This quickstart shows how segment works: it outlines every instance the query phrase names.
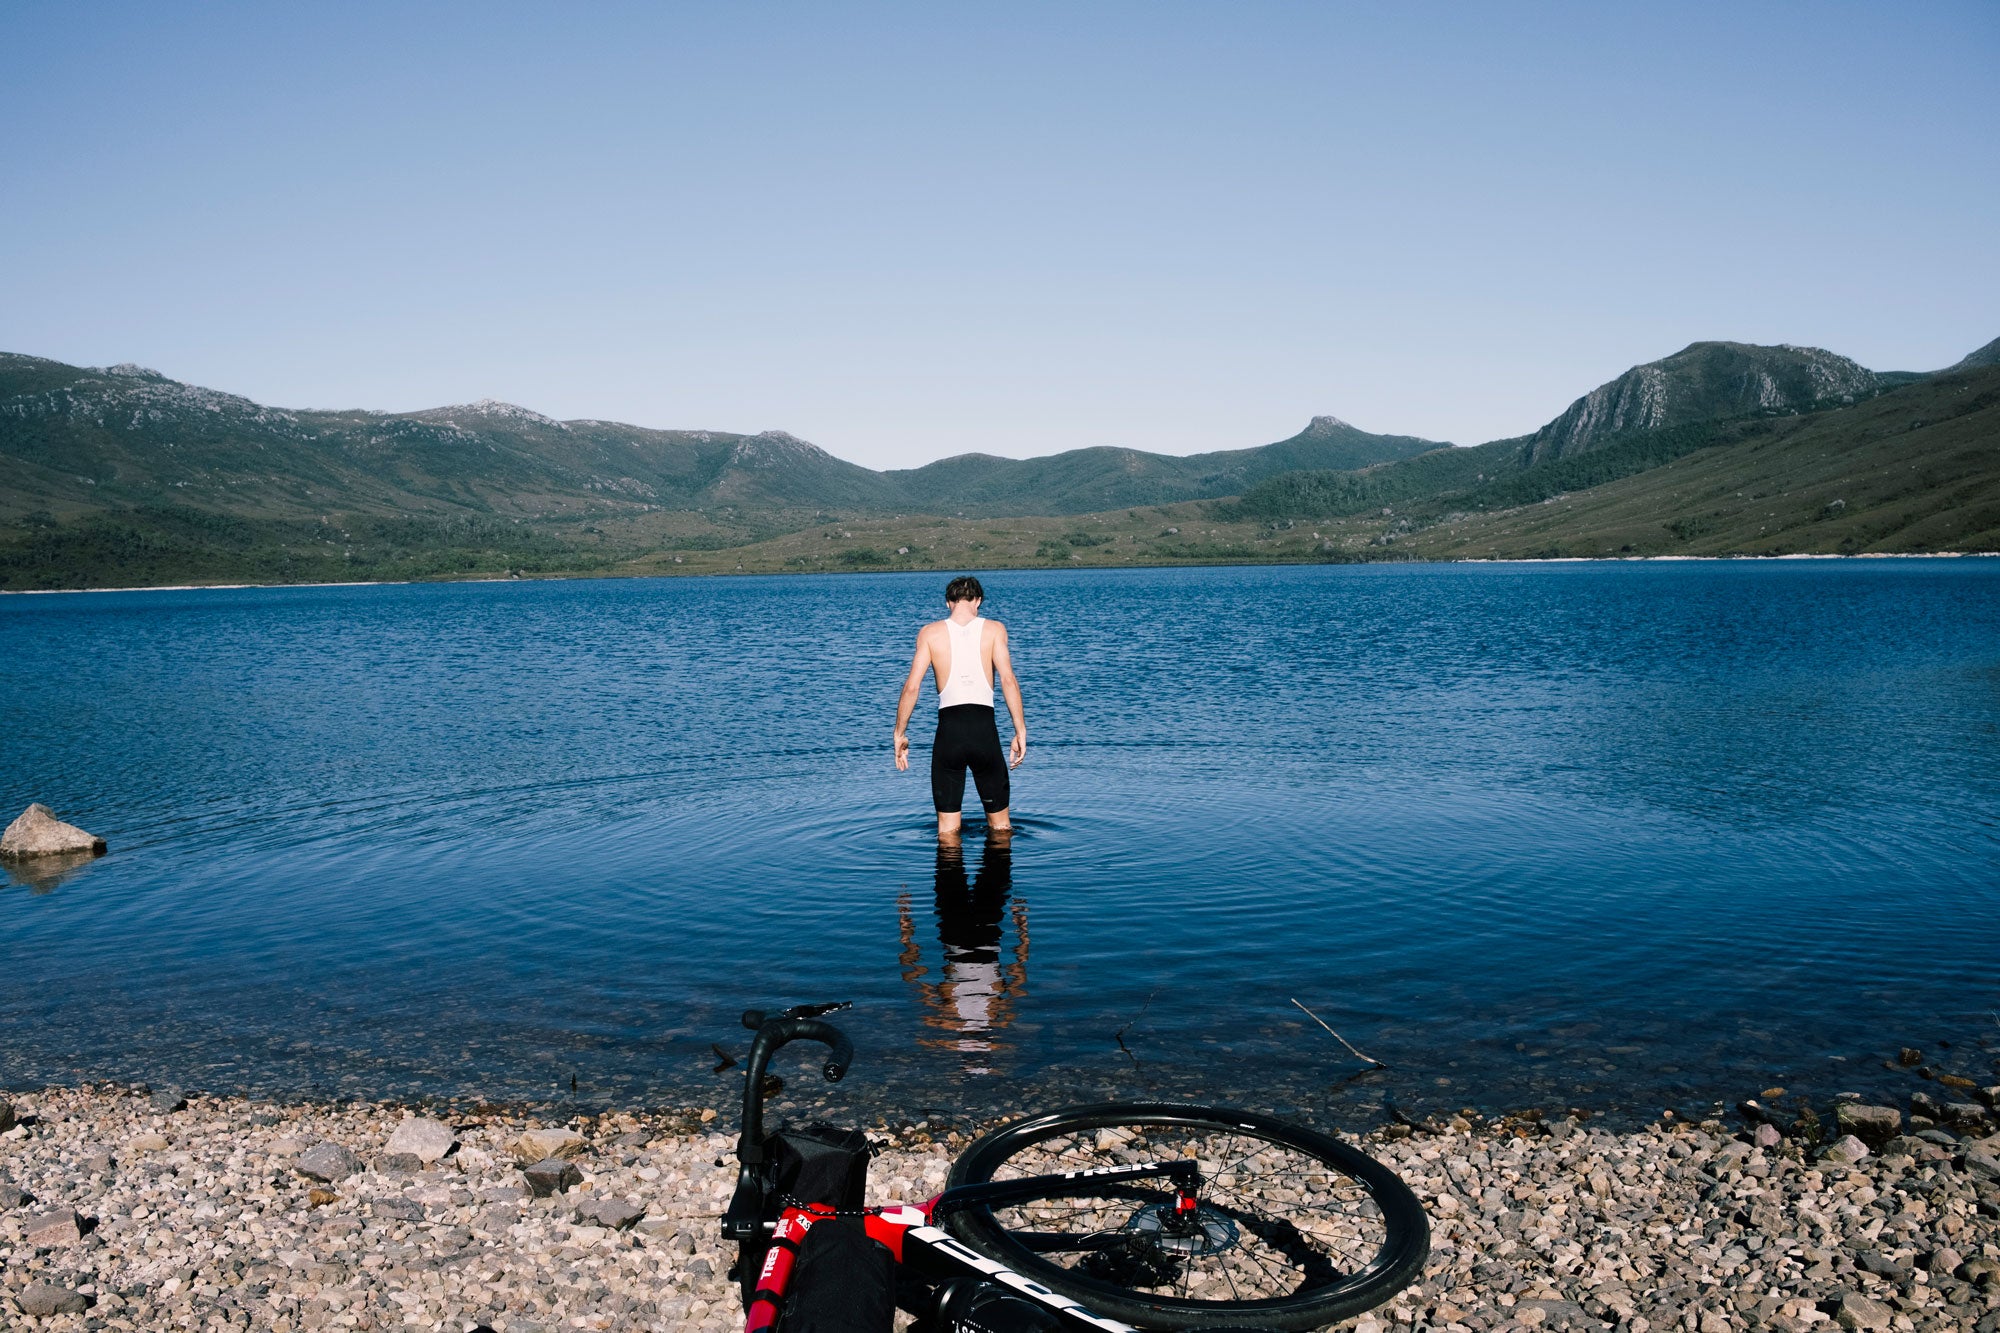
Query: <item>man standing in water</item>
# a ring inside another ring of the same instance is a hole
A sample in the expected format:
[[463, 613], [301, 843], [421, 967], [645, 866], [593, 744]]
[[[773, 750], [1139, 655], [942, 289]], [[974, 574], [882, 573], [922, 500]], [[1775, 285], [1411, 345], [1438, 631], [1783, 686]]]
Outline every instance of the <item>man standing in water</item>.
[[[898, 771], [906, 771], [910, 760], [907, 726], [918, 700], [925, 671], [934, 672], [939, 698], [938, 726], [932, 754], [931, 779], [940, 839], [953, 840], [959, 836], [966, 769], [970, 768], [992, 833], [1011, 831], [1009, 767], [1018, 767], [1025, 757], [1026, 730], [1020, 690], [1011, 663], [1005, 626], [979, 617], [984, 589], [975, 577], [954, 578], [945, 589], [949, 618], [928, 624], [918, 634], [911, 668], [900, 693], [894, 735], [894, 759]], [[997, 674], [1014, 726], [1009, 758], [1003, 761], [996, 724], [992, 685]]]

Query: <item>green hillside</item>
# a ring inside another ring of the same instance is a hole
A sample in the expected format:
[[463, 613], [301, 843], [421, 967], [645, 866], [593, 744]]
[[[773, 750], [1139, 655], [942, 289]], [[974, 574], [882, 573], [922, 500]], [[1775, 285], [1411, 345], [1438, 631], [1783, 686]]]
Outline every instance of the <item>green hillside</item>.
[[1429, 558], [1990, 550], [2000, 544], [2000, 341], [1933, 375], [1872, 372], [1820, 350], [1703, 342], [1599, 386], [1535, 434], [1464, 449], [1361, 431], [1327, 416], [1275, 445], [1177, 458], [1106, 447], [1018, 461], [971, 454], [896, 473], [862, 469], [782, 432], [662, 431], [593, 420], [559, 421], [495, 401], [403, 414], [288, 411], [177, 382], [134, 366], [87, 369], [29, 357], [0, 355], [0, 588], [577, 574]]
[[491, 401], [404, 414], [283, 410], [178, 382], [136, 366], [88, 369], [24, 356], [0, 355], [0, 455], [10, 466], [0, 497], [0, 521], [38, 511], [57, 516], [160, 505], [218, 510], [246, 518], [306, 517], [334, 511], [380, 514], [468, 514], [537, 519], [582, 513], [629, 516], [663, 508], [713, 512], [842, 509], [1061, 514], [1235, 493], [1249, 480], [1301, 466], [1358, 467], [1437, 447], [1437, 442], [1368, 434], [1327, 417], [1279, 444], [1182, 458], [1128, 449], [1084, 449], [1023, 461], [968, 455], [912, 470], [881, 473], [851, 464], [785, 432], [664, 431], [595, 420], [557, 421], [524, 408]]
[[[1407, 551], [1428, 558], [1639, 555], [1832, 554], [2000, 551], [2000, 365], [1943, 373], [1849, 407], [1789, 419], [1728, 422], [1716, 427], [1718, 442], [1680, 452], [1673, 460], [1594, 487], [1554, 492], [1505, 509], [1437, 511], [1450, 503], [1439, 496], [1399, 539]], [[1475, 505], [1492, 492], [1472, 491], [1465, 497]]]
[[906, 506], [934, 513], [974, 513], [1002, 516], [1078, 514], [1234, 494], [1261, 479], [1297, 469], [1354, 469], [1439, 449], [1439, 442], [1404, 436], [1371, 434], [1330, 416], [1316, 418], [1296, 436], [1262, 447], [1173, 457], [1114, 447], [1077, 450], [1041, 458], [1014, 460], [984, 455], [960, 455], [916, 469], [885, 474], [900, 486]]

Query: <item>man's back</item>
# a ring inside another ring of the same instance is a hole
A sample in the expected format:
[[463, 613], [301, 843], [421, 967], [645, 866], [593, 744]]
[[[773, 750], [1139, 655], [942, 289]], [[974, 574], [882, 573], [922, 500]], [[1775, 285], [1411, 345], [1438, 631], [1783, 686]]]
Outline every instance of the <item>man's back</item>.
[[[945, 591], [950, 616], [925, 625], [917, 634], [911, 665], [899, 699], [894, 736], [894, 760], [899, 772], [908, 769], [907, 725], [919, 699], [924, 675], [932, 674], [938, 694], [938, 729], [932, 752], [932, 786], [941, 837], [955, 837], [960, 827], [964, 782], [968, 769], [972, 772], [992, 831], [1010, 829], [1008, 768], [1019, 766], [1025, 756], [1026, 727], [1018, 683], [1014, 676], [1005, 624], [979, 616], [984, 593], [977, 579], [967, 576], [952, 580]], [[994, 687], [997, 678], [1015, 728], [1008, 758], [1002, 758], [995, 722]]]
[[993, 644], [1007, 632], [1001, 623], [974, 616], [964, 622], [949, 618], [926, 625], [923, 633], [929, 636], [929, 650], [940, 709], [967, 703], [993, 707]]

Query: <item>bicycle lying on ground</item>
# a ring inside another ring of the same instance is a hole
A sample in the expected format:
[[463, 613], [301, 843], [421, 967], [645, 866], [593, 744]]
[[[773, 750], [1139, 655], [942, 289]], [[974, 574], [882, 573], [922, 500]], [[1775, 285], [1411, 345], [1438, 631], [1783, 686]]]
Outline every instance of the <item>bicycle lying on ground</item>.
[[1160, 1101], [1079, 1106], [1008, 1123], [973, 1142], [953, 1164], [943, 1193], [925, 1203], [864, 1206], [867, 1142], [861, 1132], [818, 1124], [763, 1130], [764, 1084], [769, 1059], [790, 1041], [809, 1040], [832, 1048], [821, 1072], [837, 1083], [853, 1060], [850, 1039], [818, 1015], [846, 1006], [802, 1006], [772, 1019], [752, 1010], [743, 1019], [756, 1033], [747, 1064], [737, 1186], [722, 1223], [724, 1238], [739, 1242], [738, 1277], [746, 1309], [746, 1333], [887, 1333], [899, 1300], [935, 1333], [1130, 1333], [1136, 1329], [1310, 1329], [1355, 1316], [1383, 1302], [1418, 1276], [1429, 1251], [1429, 1226], [1417, 1198], [1388, 1168], [1335, 1138], [1261, 1114]]

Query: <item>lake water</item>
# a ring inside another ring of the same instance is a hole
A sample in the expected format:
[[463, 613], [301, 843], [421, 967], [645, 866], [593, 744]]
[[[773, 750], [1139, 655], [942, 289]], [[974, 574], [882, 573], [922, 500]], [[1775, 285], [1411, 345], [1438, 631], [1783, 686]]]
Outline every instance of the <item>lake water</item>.
[[[726, 1106], [741, 1073], [714, 1071], [713, 1043], [740, 1057], [744, 1006], [844, 999], [861, 1058], [840, 1095], [849, 1105], [916, 1115], [1155, 1093], [1207, 1096], [1361, 1122], [1384, 1112], [1575, 1105], [1632, 1114], [1704, 1111], [1765, 1088], [1900, 1095], [1921, 1084], [1882, 1065], [1901, 1045], [1990, 1084], [2000, 1043], [2000, 560], [1236, 568], [992, 573], [988, 611], [1010, 624], [1032, 732], [1008, 850], [970, 834], [960, 860], [938, 856], [928, 806], [928, 686], [909, 774], [890, 765], [890, 721], [916, 624], [940, 613], [942, 576], [689, 579], [141, 592], [0, 598], [0, 818], [37, 799], [111, 841], [111, 856], [0, 892], [0, 1085], [112, 1078], [261, 1093]], [[1293, 999], [1390, 1069], [1369, 1076]], [[822, 1093], [792, 1064], [789, 1094]]]

